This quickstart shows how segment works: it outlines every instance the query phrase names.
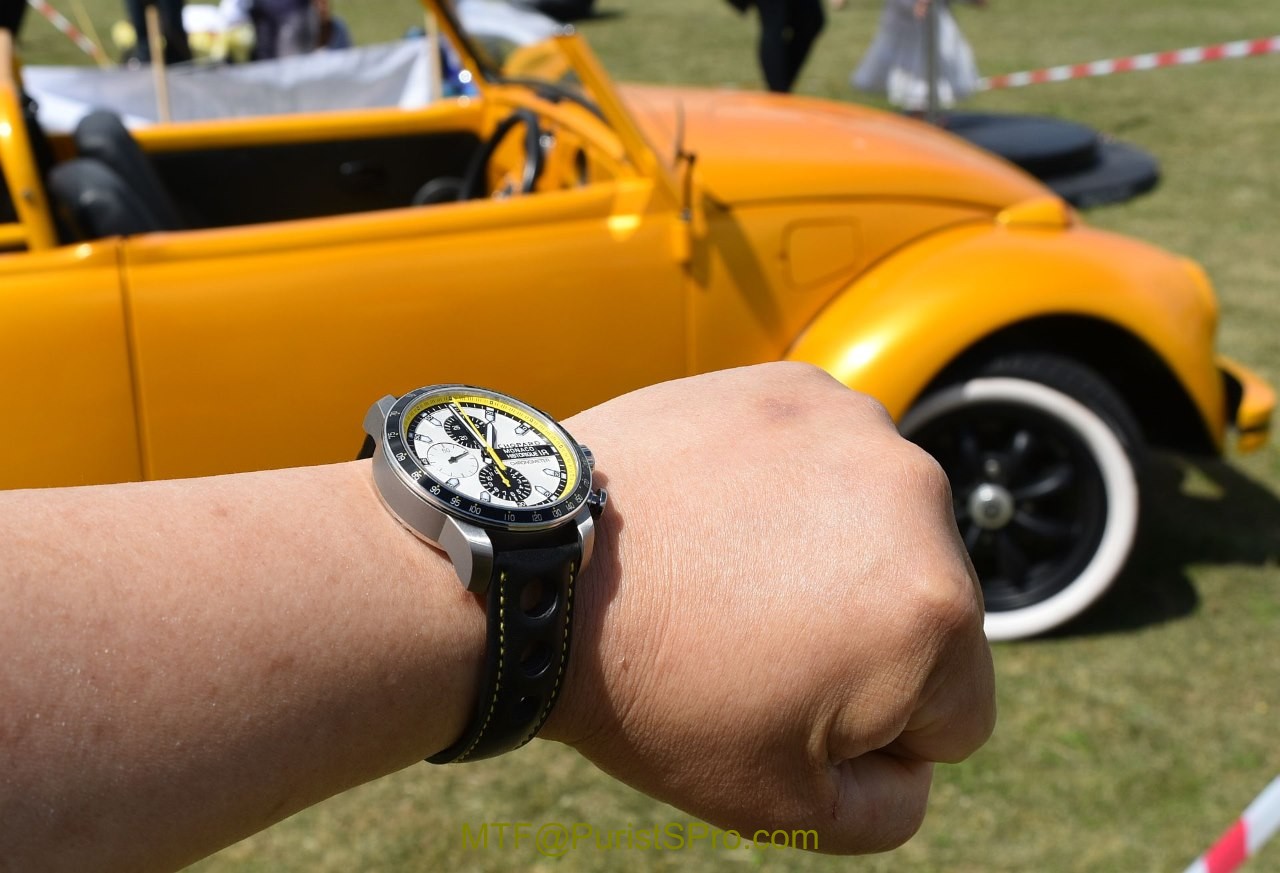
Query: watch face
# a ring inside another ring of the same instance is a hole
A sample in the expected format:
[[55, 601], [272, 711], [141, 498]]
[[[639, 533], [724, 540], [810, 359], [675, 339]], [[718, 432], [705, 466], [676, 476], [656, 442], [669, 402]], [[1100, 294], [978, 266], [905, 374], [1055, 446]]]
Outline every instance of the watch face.
[[501, 526], [550, 526], [571, 516], [585, 500], [590, 488], [590, 472], [573, 440], [554, 420], [531, 407], [495, 392], [464, 386], [437, 386], [413, 391], [398, 400], [387, 416], [386, 448], [390, 457], [427, 498], [454, 515]]

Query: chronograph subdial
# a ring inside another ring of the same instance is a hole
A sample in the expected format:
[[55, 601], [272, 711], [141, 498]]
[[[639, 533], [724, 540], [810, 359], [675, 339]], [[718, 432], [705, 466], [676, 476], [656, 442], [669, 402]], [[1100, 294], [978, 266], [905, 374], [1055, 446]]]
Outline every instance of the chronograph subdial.
[[484, 433], [486, 427], [485, 422], [472, 416], [466, 416], [474, 427], [474, 431], [455, 414], [451, 414], [445, 421], [443, 427], [449, 438], [459, 445], [471, 449], [477, 449], [482, 448], [474, 433], [476, 432]]
[[525, 476], [511, 467], [501, 469], [494, 464], [487, 464], [480, 470], [479, 480], [483, 487], [499, 499], [515, 503], [523, 503], [532, 493], [532, 486]]
[[430, 447], [423, 458], [430, 473], [441, 481], [458, 480], [465, 479], [475, 474], [479, 467], [479, 461], [475, 455], [464, 446], [438, 442]]

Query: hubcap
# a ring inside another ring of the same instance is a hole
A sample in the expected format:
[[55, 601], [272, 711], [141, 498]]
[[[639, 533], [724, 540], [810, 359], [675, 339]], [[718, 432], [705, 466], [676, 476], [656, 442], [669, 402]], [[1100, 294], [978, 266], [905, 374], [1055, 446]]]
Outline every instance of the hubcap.
[[968, 501], [969, 516], [977, 526], [989, 531], [999, 530], [1007, 526], [1013, 519], [1016, 508], [1014, 498], [1008, 489], [992, 483], [984, 483], [975, 488]]
[[938, 459], [951, 481], [958, 527], [981, 580], [988, 612], [1020, 609], [1042, 601], [1069, 586], [1086, 566], [1099, 545], [1107, 513], [1107, 501], [1101, 475], [1089, 449], [1076, 432], [1050, 413], [1017, 403], [994, 400], [951, 408], [914, 429], [908, 436]]

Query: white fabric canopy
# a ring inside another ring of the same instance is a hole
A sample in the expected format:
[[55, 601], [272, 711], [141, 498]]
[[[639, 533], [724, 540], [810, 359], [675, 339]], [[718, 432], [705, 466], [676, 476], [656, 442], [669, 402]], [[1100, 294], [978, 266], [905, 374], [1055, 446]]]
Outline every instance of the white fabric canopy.
[[[237, 65], [188, 66], [172, 67], [166, 71], [172, 121], [297, 113], [363, 107], [418, 108], [437, 96], [431, 94], [425, 40], [416, 39]], [[154, 82], [150, 68], [101, 70], [96, 68], [30, 66], [22, 70], [26, 89], [39, 105], [39, 121], [50, 132], [72, 131], [80, 118], [97, 107], [114, 110], [133, 128], [158, 121]], [[491, 0], [463, 0], [457, 6], [465, 30], [477, 39], [522, 44], [543, 40], [561, 29], [553, 19]]]

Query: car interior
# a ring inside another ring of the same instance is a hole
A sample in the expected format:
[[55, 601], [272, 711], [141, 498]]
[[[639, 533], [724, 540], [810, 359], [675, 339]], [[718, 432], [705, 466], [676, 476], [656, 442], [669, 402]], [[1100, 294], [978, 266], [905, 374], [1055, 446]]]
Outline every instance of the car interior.
[[[115, 113], [99, 110], [83, 118], [73, 135], [77, 157], [53, 166], [48, 175], [49, 192], [81, 240], [154, 231], [222, 227], [396, 208], [427, 202], [420, 193], [426, 183], [462, 178], [481, 143], [472, 133], [452, 133], [218, 148], [146, 154]], [[424, 184], [421, 167], [433, 167], [433, 177]]]
[[[309, 124], [307, 137], [272, 117], [207, 130], [175, 129], [135, 136], [115, 113], [99, 108], [83, 118], [71, 136], [51, 141], [39, 124], [36, 104], [23, 92], [18, 66], [0, 62], [0, 77], [6, 78], [18, 103], [6, 111], [15, 121], [6, 161], [17, 161], [19, 178], [38, 180], [41, 191], [26, 191], [27, 204], [19, 203], [0, 173], [0, 251], [29, 249], [146, 232], [229, 227], [362, 213], [583, 186], [617, 176], [619, 154], [593, 149], [587, 129], [602, 122], [599, 111], [588, 99], [552, 86], [531, 89], [530, 101], [505, 101], [511, 109], [486, 136], [477, 132], [485, 115], [479, 104], [429, 107], [424, 113], [389, 115], [352, 127], [350, 116], [318, 117]], [[12, 58], [8, 32], [0, 32], [0, 53]], [[578, 110], [566, 107], [577, 103], [587, 114], [578, 122]]]

